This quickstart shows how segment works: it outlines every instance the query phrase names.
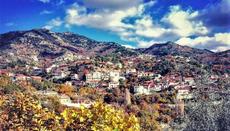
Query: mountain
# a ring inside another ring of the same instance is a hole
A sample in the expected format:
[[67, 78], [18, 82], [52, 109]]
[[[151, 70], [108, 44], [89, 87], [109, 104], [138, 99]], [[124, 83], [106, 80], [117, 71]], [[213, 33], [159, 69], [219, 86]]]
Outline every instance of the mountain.
[[209, 55], [214, 53], [208, 50], [205, 50], [193, 48], [186, 46], [182, 46], [172, 42], [168, 42], [166, 43], [154, 44], [148, 48], [137, 49], [137, 51], [141, 53], [154, 55], [157, 56], [158, 56], [175, 55], [189, 57], [190, 57], [204, 56]]
[[205, 49], [199, 49], [193, 48], [186, 46], [182, 46], [172, 42], [154, 44], [148, 48], [130, 49], [124, 47], [116, 43], [112, 42], [102, 42], [96, 41], [81, 35], [75, 34], [68, 32], [60, 33], [56, 32], [52, 32], [46, 29], [33, 29], [26, 31], [17, 31], [9, 32], [4, 34], [0, 34], [0, 66], [8, 63], [17, 62], [15, 63], [21, 62], [32, 63], [35, 61], [39, 62], [48, 59], [55, 62], [55, 60], [61, 57], [64, 58], [69, 54], [76, 56], [87, 56], [89, 57], [110, 55], [127, 56], [134, 56], [140, 54], [147, 54], [154, 55], [160, 57], [170, 55], [175, 55], [194, 58], [204, 63], [209, 64], [225, 64], [230, 65], [230, 61], [229, 50], [224, 52], [215, 53]]
[[201, 63], [209, 65], [215, 68], [215, 70], [222, 71], [229, 70], [230, 68], [230, 50], [225, 51], [221, 52], [213, 52], [206, 49], [198, 49], [186, 46], [182, 46], [172, 42], [166, 42], [168, 43], [154, 44], [148, 48], [146, 48], [136, 49], [137, 52], [147, 54], [154, 55], [158, 57], [167, 56], [167, 55], [180, 56], [188, 57], [193, 58], [200, 62]]
[[1, 63], [6, 63], [12, 61], [23, 60], [29, 62], [35, 59], [41, 60], [46, 58], [49, 59], [54, 59], [62, 56], [66, 54], [70, 54], [86, 56], [92, 56], [101, 55], [101, 56], [113, 54], [124, 56], [127, 55], [134, 55], [138, 54], [134, 51], [126, 48], [116, 43], [112, 42], [99, 42], [86, 37], [68, 32], [62, 33], [57, 33], [44, 29], [33, 29], [26, 31], [15, 31], [6, 33], [0, 35], [0, 59]]
[[229, 66], [226, 68], [230, 68], [230, 50], [225, 50], [227, 51], [219, 52], [215, 53], [207, 55], [208, 56], [203, 56], [202, 58], [202, 62], [205, 63], [207, 63], [211, 65], [222, 65]]
[[216, 53], [217, 56], [224, 57], [230, 57], [230, 49], [222, 52], [220, 52]]

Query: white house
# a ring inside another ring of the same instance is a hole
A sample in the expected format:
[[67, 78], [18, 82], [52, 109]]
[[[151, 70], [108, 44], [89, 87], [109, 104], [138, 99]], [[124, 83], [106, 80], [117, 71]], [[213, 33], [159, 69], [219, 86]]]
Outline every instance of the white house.
[[136, 73], [136, 69], [134, 68], [128, 68], [130, 69], [126, 69], [126, 74], [135, 73]]
[[61, 79], [66, 77], [69, 73], [70, 72], [59, 71], [57, 72], [55, 72], [53, 78], [56, 79]]
[[43, 91], [38, 91], [35, 93], [39, 95], [52, 96], [58, 96], [58, 93], [54, 91], [49, 91], [43, 90], [45, 91], [41, 90]]
[[194, 85], [195, 83], [194, 78], [192, 77], [185, 77], [184, 80], [184, 82], [188, 84], [189, 85]]
[[111, 71], [109, 72], [110, 80], [114, 82], [119, 82], [120, 77], [120, 73], [117, 71]]
[[73, 103], [72, 102], [69, 96], [62, 94], [63, 95], [59, 95], [59, 99], [60, 103], [64, 105], [69, 103]]
[[119, 86], [119, 82], [109, 82], [108, 88], [109, 86], [110, 90], [112, 88], [117, 88]]
[[103, 73], [99, 72], [95, 71], [97, 72], [93, 72], [86, 74], [86, 83], [97, 82], [101, 81], [102, 79], [102, 74]]
[[33, 67], [33, 72], [32, 70], [33, 75], [38, 75], [42, 73], [43, 71], [43, 69], [37, 67]]
[[190, 89], [186, 87], [183, 87], [176, 90], [178, 91], [177, 95], [177, 99], [192, 99], [193, 97], [194, 96], [190, 93]]
[[14, 76], [14, 80], [19, 81], [24, 81], [28, 79], [29, 79], [31, 78], [22, 74], [17, 74]]
[[153, 77], [154, 75], [155, 74], [151, 72], [147, 72], [142, 71], [138, 72], [138, 77]]
[[105, 80], [109, 80], [110, 78], [110, 77], [109, 73], [103, 73], [102, 79]]
[[134, 93], [137, 94], [150, 94], [149, 90], [146, 88], [143, 87], [145, 86], [135, 86], [134, 89]]
[[72, 80], [79, 80], [79, 78], [78, 74], [72, 74], [71, 77]]
[[153, 78], [154, 76], [154, 80], [159, 81], [160, 81], [160, 78], [163, 77], [159, 74], [154, 74]]
[[64, 55], [57, 58], [56, 59], [56, 60], [61, 62], [62, 61], [73, 61], [77, 58], [76, 57], [73, 53], [65, 53]]
[[59, 98], [60, 103], [69, 107], [73, 107], [80, 108], [82, 106], [86, 107], [87, 108], [88, 108], [94, 103], [92, 102], [82, 98], [76, 99], [78, 100], [72, 100], [75, 102], [72, 102], [69, 96], [65, 95], [60, 95]]
[[162, 85], [155, 85], [155, 86], [150, 88], [151, 91], [161, 91], [163, 89]]

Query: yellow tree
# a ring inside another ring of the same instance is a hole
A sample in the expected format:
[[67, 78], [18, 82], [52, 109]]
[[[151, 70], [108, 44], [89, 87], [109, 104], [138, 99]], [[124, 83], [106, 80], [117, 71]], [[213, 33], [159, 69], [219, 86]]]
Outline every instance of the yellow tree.
[[123, 110], [119, 109], [115, 109], [115, 108], [109, 105], [106, 105], [100, 102], [96, 102], [92, 107], [88, 108], [81, 107], [80, 109], [73, 109], [67, 108], [63, 111], [62, 116], [64, 118], [65, 122], [65, 128], [72, 130], [72, 129], [83, 130], [91, 130], [96, 131], [100, 130], [107, 131], [115, 130], [120, 131], [120, 130], [129, 131], [136, 131], [140, 130], [139, 120], [132, 114], [126, 114]]
[[39, 102], [33, 97], [29, 94], [18, 93], [16, 92], [7, 98], [0, 107], [0, 120], [1, 124], [0, 125], [0, 129], [7, 130], [44, 130], [57, 129], [61, 129], [61, 126], [59, 125], [59, 121], [56, 116], [54, 112], [51, 112], [41, 106]]
[[69, 96], [73, 94], [74, 90], [74, 89], [71, 85], [65, 84], [61, 84], [60, 86], [59, 84], [58, 91], [58, 92], [64, 94], [69, 95]]

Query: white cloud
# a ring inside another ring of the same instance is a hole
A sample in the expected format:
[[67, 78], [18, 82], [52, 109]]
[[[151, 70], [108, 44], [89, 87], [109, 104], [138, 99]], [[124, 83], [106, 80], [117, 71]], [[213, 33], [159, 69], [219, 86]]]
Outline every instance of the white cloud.
[[[197, 16], [199, 12], [195, 11], [188, 10], [186, 11], [182, 10], [180, 6], [171, 6], [170, 8], [170, 12], [169, 12], [159, 21], [154, 21], [154, 18], [149, 15], [145, 14], [142, 15], [141, 19], [136, 20], [134, 26], [134, 31], [136, 36], [149, 38], [155, 41], [168, 41], [177, 39], [181, 37], [186, 37], [192, 35], [202, 35], [208, 33], [208, 31], [201, 21], [194, 20], [193, 18]], [[165, 26], [165, 24], [167, 25], [169, 26]]]
[[122, 32], [126, 30], [126, 29], [133, 28], [133, 25], [129, 24], [123, 22], [124, 19], [128, 17], [132, 17], [137, 16], [142, 12], [143, 8], [143, 7], [140, 6], [136, 7], [136, 6], [121, 10], [109, 10], [103, 9], [95, 10], [95, 12], [91, 13], [87, 13], [87, 8], [83, 6], [79, 6], [79, 5], [75, 3], [71, 8], [67, 9], [66, 14], [67, 12], [66, 20], [68, 24], [73, 25], [80, 25], [92, 27], [110, 31], [115, 32]]
[[135, 26], [135, 33], [138, 35], [146, 37], [153, 38], [159, 37], [161, 36], [168, 31], [167, 29], [160, 27], [156, 25], [153, 25], [153, 21], [151, 17], [149, 16], [144, 16], [143, 18], [136, 21]]
[[150, 47], [153, 43], [153, 41], [138, 41], [138, 47], [141, 48], [146, 48]]
[[[142, 48], [143, 47], [145, 48], [150, 46], [155, 43], [163, 43], [167, 41], [173, 41], [182, 37], [181, 42], [182, 40], [186, 41], [191, 40], [188, 37], [192, 35], [204, 35], [208, 33], [208, 29], [204, 26], [202, 22], [194, 19], [198, 14], [199, 13], [198, 11], [186, 10], [187, 11], [182, 10], [180, 6], [171, 6], [169, 12], [160, 20], [162, 21], [154, 22], [154, 18], [148, 15], [144, 15], [141, 19], [135, 21], [135, 33], [139, 38], [143, 37], [150, 38], [150, 40], [138, 40], [134, 41], [137, 42], [137, 46]], [[201, 42], [203, 39], [203, 41], [207, 39], [206, 37], [203, 37], [196, 40]], [[195, 45], [191, 45], [190, 42], [182, 42], [186, 45], [195, 47], [193, 46]], [[201, 46], [197, 45], [197, 47], [203, 47]], [[164, 26], [165, 24], [169, 26]], [[210, 46], [208, 49], [212, 48]]]
[[216, 33], [215, 35], [211, 37], [207, 36], [202, 36], [194, 38], [194, 39], [187, 37], [180, 38], [176, 43], [177, 43], [181, 45], [185, 45], [193, 47], [205, 49], [209, 49], [213, 51], [222, 51], [230, 49], [230, 33]]
[[137, 47], [142, 48], [147, 48], [157, 43], [163, 43], [166, 41], [158, 41], [152, 40], [148, 41], [142, 40], [138, 40], [137, 43], [138, 43]]
[[127, 48], [133, 49], [137, 48], [131, 45], [123, 44], [121, 45]]
[[170, 8], [170, 12], [166, 15], [163, 17], [161, 21], [166, 23], [170, 25], [172, 27], [170, 27], [172, 31], [173, 32], [180, 36], [188, 36], [196, 34], [206, 34], [208, 33], [208, 29], [205, 27], [201, 21], [193, 20], [199, 13], [197, 12], [199, 11], [195, 11], [187, 10], [185, 11], [181, 9], [181, 7], [177, 5], [178, 6], [171, 6]]
[[61, 26], [63, 23], [63, 22], [59, 17], [54, 19], [53, 19], [47, 23], [47, 25], [42, 28], [50, 29], [54, 29], [53, 28]]
[[229, 44], [230, 46], [230, 33], [218, 33], [216, 34], [215, 35], [215, 40], [222, 43]]
[[51, 14], [54, 12], [48, 10], [44, 10], [40, 12], [40, 15]]
[[[74, 25], [81, 26], [85, 26], [99, 29], [111, 32], [119, 35], [121, 39], [127, 41], [136, 42], [138, 47], [144, 48], [150, 46], [155, 43], [178, 40], [177, 42], [182, 45], [186, 45], [199, 48], [205, 48], [213, 50], [223, 50], [229, 48], [229, 44], [226, 43], [227, 35], [229, 38], [229, 34], [224, 33], [220, 33], [216, 34], [212, 37], [204, 36], [210, 33], [209, 31], [202, 21], [196, 19], [200, 12], [191, 10], [191, 9], [184, 10], [178, 5], [174, 6], [170, 6], [169, 11], [159, 21], [159, 18], [156, 19], [145, 11], [146, 8], [150, 8], [154, 5], [156, 1], [152, 1], [145, 3], [141, 0], [85, 0], [82, 5], [76, 3], [66, 10], [65, 25], [69, 28]], [[134, 22], [123, 22], [126, 20], [132, 18]], [[193, 40], [190, 36], [197, 36]]]
[[[124, 1], [118, 0], [113, 0], [109, 1], [105, 0], [87, 0], [89, 1], [85, 1], [86, 6], [81, 6], [76, 3], [70, 8], [66, 10], [66, 21], [68, 28], [72, 25], [85, 26], [91, 27], [108, 31], [115, 33], [121, 37], [121, 39], [128, 41], [137, 41], [139, 36], [138, 35], [142, 35], [141, 29], [145, 30], [145, 29], [141, 28], [141, 24], [144, 19], [145, 19], [143, 14], [146, 7], [150, 7], [154, 5], [155, 1], [151, 1], [147, 3], [139, 3], [142, 1], [138, 0], [128, 0]], [[135, 23], [139, 24], [139, 28], [135, 27], [137, 25], [124, 22], [125, 19], [129, 18], [133, 18], [135, 17], [139, 17], [143, 19]], [[89, 13], [88, 10], [89, 7], [93, 8], [97, 8], [94, 11]], [[140, 27], [140, 29], [141, 30], [137, 32], [138, 34], [134, 33], [138, 29], [138, 31]], [[95, 5], [95, 1], [100, 2], [96, 4]], [[101, 7], [101, 4], [105, 6]], [[120, 6], [122, 3], [122, 7]], [[125, 7], [127, 8], [122, 8]]]
[[51, 1], [49, 0], [37, 0], [43, 3], [49, 3]]

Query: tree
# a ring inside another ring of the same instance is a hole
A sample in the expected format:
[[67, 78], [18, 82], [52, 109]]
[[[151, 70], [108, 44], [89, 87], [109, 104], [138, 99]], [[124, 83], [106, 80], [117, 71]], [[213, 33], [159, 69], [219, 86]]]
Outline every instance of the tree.
[[123, 111], [125, 110], [115, 108], [110, 105], [106, 105], [100, 102], [94, 103], [91, 107], [87, 108], [82, 106], [79, 108], [65, 108], [61, 113], [55, 113], [46, 108], [42, 107], [38, 99], [30, 94], [15, 93], [10, 96], [6, 96], [6, 98], [1, 96], [0, 103], [0, 129], [5, 130], [91, 130], [95, 131], [102, 130], [108, 131], [113, 130], [119, 130], [136, 131], [140, 130], [139, 120], [135, 116], [134, 114], [128, 114]]
[[18, 85], [12, 82], [9, 77], [5, 76], [0, 76], [0, 92], [4, 93], [5, 94], [10, 94], [17, 91], [23, 91], [24, 89]]
[[58, 119], [56, 119], [56, 115], [52, 112], [50, 112], [46, 109], [41, 107], [41, 106], [38, 101], [29, 94], [18, 93], [14, 93], [6, 99], [5, 99], [4, 103], [0, 106], [0, 129], [7, 130], [52, 130], [50, 129], [56, 130], [60, 130], [60, 128], [61, 128], [59, 124]]
[[156, 64], [153, 68], [153, 70], [155, 70], [159, 72], [160, 74], [164, 76], [165, 75], [168, 73], [170, 73], [174, 68], [175, 70], [175, 66], [173, 65], [174, 64], [169, 61], [165, 60], [162, 61]]
[[230, 110], [229, 112], [230, 105], [229, 98], [223, 96], [222, 102], [221, 100], [219, 104], [214, 104], [214, 102], [213, 101], [205, 100], [200, 100], [195, 103], [191, 104], [186, 104], [189, 105], [186, 110], [186, 118], [184, 118], [184, 122], [188, 124], [187, 125], [184, 130], [186, 131], [195, 130], [201, 131], [204, 130], [216, 131], [217, 130], [224, 131], [228, 131], [230, 128], [230, 124], [229, 126], [230, 120], [229, 121], [230, 115]]
[[94, 104], [91, 108], [86, 108], [82, 107], [79, 109], [72, 109], [66, 108], [61, 115], [66, 123], [65, 128], [69, 130], [94, 130], [92, 131], [103, 130], [107, 131], [114, 130], [125, 130], [136, 131], [140, 130], [139, 120], [132, 114], [127, 114], [122, 110], [113, 108], [112, 106], [106, 105], [100, 102]]
[[58, 92], [64, 94], [68, 95], [72, 95], [73, 91], [74, 93], [74, 88], [72, 86], [65, 84], [61, 84], [60, 86], [59, 84], [58, 91]]

